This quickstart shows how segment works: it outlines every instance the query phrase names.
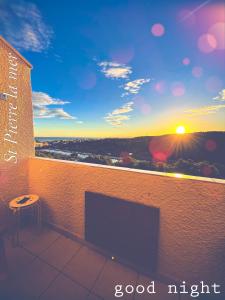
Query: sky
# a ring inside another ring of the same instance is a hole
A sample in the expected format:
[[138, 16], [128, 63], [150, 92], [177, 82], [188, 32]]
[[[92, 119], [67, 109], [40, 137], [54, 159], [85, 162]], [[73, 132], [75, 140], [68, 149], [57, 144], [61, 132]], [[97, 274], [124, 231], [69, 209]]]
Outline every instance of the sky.
[[211, 0], [204, 1], [192, 0], [175, 1], [159, 0], [118, 0], [54, 1], [46, 0], [22, 1], [0, 0], [0, 34], [18, 50], [33, 66], [32, 75], [33, 104], [35, 136], [100, 137], [128, 137], [174, 133], [178, 126], [184, 126], [187, 132], [212, 131], [225, 131], [225, 6], [223, 1]]

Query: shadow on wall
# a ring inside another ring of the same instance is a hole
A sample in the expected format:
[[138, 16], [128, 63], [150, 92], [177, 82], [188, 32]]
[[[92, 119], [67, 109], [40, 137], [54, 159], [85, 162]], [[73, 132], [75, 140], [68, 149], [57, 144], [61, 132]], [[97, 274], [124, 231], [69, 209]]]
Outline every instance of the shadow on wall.
[[85, 239], [89, 242], [110, 252], [113, 256], [121, 258], [133, 264], [139, 268], [149, 273], [157, 271], [158, 251], [159, 229], [160, 212], [159, 208], [136, 203], [121, 199], [91, 192], [85, 192]]

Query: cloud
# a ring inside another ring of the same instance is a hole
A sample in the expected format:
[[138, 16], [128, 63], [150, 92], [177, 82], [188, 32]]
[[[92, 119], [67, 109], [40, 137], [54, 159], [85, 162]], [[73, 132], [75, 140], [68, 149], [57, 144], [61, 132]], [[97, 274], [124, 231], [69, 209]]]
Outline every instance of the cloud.
[[32, 94], [32, 98], [33, 104], [38, 105], [63, 105], [68, 103], [70, 102], [58, 99], [53, 98], [47, 94], [43, 92], [33, 92]]
[[124, 85], [123, 86], [123, 87], [126, 92], [122, 94], [122, 97], [130, 94], [137, 94], [140, 90], [143, 84], [150, 82], [150, 78], [145, 78], [147, 79], [142, 78], [144, 79], [138, 79], [128, 82]]
[[128, 102], [121, 107], [112, 111], [112, 112], [107, 114], [104, 118], [106, 121], [107, 122], [114, 126], [119, 126], [123, 125], [123, 122], [129, 120], [130, 118], [130, 116], [125, 114], [132, 111], [133, 111], [133, 106], [134, 102]]
[[63, 105], [68, 103], [70, 102], [62, 100], [54, 98], [53, 98], [47, 94], [42, 92], [33, 92], [32, 94], [32, 98], [34, 113], [34, 117], [37, 118], [50, 118], [71, 119], [78, 119], [63, 110], [65, 109], [61, 108], [50, 108], [47, 106], [54, 105]]
[[109, 123], [114, 126], [119, 126], [123, 125], [123, 121], [129, 120], [130, 118], [129, 116], [125, 115], [111, 115], [110, 113], [105, 117], [103, 118]]
[[211, 105], [209, 106], [205, 106], [192, 109], [186, 110], [184, 113], [191, 117], [198, 116], [202, 116], [216, 113], [217, 112], [221, 109], [224, 109], [225, 107], [225, 105]]
[[219, 96], [214, 97], [213, 100], [224, 101], [225, 101], [225, 89], [221, 90], [218, 95]]
[[36, 5], [30, 2], [21, 1], [17, 3], [8, 2], [10, 3], [4, 2], [0, 7], [0, 30], [9, 42], [14, 45], [17, 49], [22, 50], [37, 52], [41, 52], [47, 49], [50, 45], [53, 34], [52, 30], [49, 26], [44, 23], [42, 16], [39, 10]]
[[122, 114], [127, 113], [133, 110], [133, 106], [134, 102], [129, 102], [123, 105], [123, 106], [119, 108], [114, 110], [111, 114], [114, 115]]
[[132, 73], [132, 68], [124, 64], [120, 64], [115, 62], [111, 62], [103, 61], [98, 64], [101, 68], [101, 72], [104, 73], [107, 78], [117, 79], [122, 78], [127, 78], [130, 76], [128, 75]]
[[[211, 114], [215, 114], [216, 113], [222, 109], [225, 109], [225, 104], [215, 104], [217, 105], [212, 105], [204, 106], [187, 110], [183, 112], [186, 114], [186, 115], [191, 117], [198, 116], [202, 116]], [[225, 89], [224, 89], [219, 92], [218, 96], [214, 97], [213, 100], [220, 101], [225, 101]]]
[[66, 112], [61, 108], [53, 108], [39, 107], [34, 107], [34, 117], [37, 118], [41, 119], [46, 118], [57, 118], [71, 120], [71, 119], [75, 119], [77, 118], [70, 115], [70, 114]]

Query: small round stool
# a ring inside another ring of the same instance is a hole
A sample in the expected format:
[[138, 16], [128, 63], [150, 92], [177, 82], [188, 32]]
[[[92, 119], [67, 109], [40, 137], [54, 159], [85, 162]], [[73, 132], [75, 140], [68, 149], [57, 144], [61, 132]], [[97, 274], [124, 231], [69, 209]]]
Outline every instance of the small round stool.
[[13, 239], [14, 245], [18, 245], [19, 243], [19, 233], [21, 218], [21, 214], [23, 210], [28, 209], [34, 208], [36, 212], [37, 218], [37, 225], [39, 230], [41, 230], [42, 223], [41, 206], [41, 202], [38, 195], [34, 195], [33, 194], [29, 195], [23, 195], [14, 199], [12, 199], [9, 203], [9, 207], [13, 212], [13, 213], [16, 217], [16, 238]]

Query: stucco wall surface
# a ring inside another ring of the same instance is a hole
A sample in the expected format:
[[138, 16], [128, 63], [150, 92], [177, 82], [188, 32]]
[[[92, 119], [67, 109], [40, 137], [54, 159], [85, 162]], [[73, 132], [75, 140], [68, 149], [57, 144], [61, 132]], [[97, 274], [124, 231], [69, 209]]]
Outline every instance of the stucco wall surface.
[[84, 234], [84, 206], [85, 202], [84, 195], [85, 191], [97, 192], [149, 205], [153, 205], [160, 208], [160, 226], [159, 273], [175, 279], [185, 280], [192, 282], [199, 280], [222, 281], [225, 277], [225, 184], [216, 182], [159, 176], [150, 173], [144, 173], [115, 168], [106, 168], [98, 166], [38, 158], [31, 158], [29, 165], [30, 170], [29, 174], [30, 192], [40, 194], [47, 212], [45, 217], [53, 223], [83, 238]]
[[31, 94], [30, 72], [31, 67], [27, 61], [0, 36], [0, 93], [7, 94], [7, 100], [0, 100], [0, 200], [7, 200], [22, 193], [26, 193], [28, 190], [28, 176], [27, 159], [34, 154], [33, 129], [33, 120]]

